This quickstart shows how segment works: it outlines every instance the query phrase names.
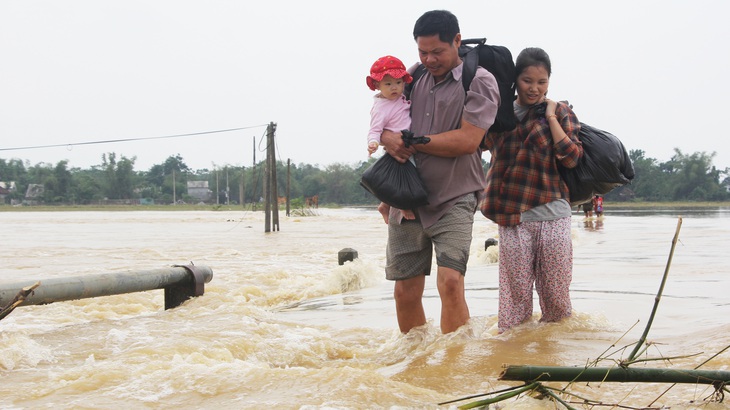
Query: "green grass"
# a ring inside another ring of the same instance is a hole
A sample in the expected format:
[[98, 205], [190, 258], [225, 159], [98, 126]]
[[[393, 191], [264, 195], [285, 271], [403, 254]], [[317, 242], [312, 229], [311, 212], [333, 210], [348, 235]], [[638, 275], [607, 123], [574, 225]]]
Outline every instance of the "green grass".
[[245, 210], [241, 206], [181, 204], [175, 205], [57, 205], [15, 206], [4, 205], [0, 206], [0, 212], [48, 212], [71, 211], [106, 211], [110, 212], [143, 211], [205, 211], [228, 210]]
[[[222, 211], [251, 210], [251, 205], [247, 204], [246, 208], [238, 205], [194, 204], [160, 205], [160, 204], [153, 205], [50, 205], [20, 206], [0, 205], [0, 212], [48, 212], [71, 211], [102, 211], [115, 212], [138, 211]], [[605, 202], [603, 207], [607, 210], [613, 209], [652, 209], [675, 208], [715, 208], [730, 207], [730, 201], [714, 202], [695, 202], [691, 201], [659, 202], [633, 201], [629, 202]], [[263, 204], [258, 204], [256, 210], [261, 211], [265, 210]], [[280, 206], [280, 213], [286, 209]], [[334, 206], [328, 205], [322, 205], [323, 208]]]
[[625, 209], [645, 209], [668, 208], [711, 208], [730, 207], [730, 201], [707, 202], [705, 201], [683, 201], [661, 202], [634, 201], [622, 202], [604, 202], [604, 208], [612, 208], [610, 207]]

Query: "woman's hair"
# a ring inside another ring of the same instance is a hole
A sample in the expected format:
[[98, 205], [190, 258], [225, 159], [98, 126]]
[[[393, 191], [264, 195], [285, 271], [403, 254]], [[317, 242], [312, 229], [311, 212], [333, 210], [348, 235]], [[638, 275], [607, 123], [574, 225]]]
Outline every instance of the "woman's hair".
[[551, 64], [549, 56], [543, 49], [536, 47], [529, 47], [521, 51], [517, 57], [515, 65], [516, 71], [516, 76], [519, 76], [526, 68], [533, 66], [541, 66], [545, 68], [549, 78], [551, 74]]
[[451, 43], [460, 31], [458, 20], [456, 16], [450, 12], [445, 10], [434, 10], [424, 13], [416, 22], [413, 31], [414, 41], [420, 36], [431, 36], [437, 34], [439, 35], [439, 40], [446, 43]]

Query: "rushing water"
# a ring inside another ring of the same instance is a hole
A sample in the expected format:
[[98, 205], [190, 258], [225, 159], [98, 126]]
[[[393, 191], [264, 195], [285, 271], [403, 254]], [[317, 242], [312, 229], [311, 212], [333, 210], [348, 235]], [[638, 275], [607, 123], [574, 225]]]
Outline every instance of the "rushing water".
[[[320, 209], [310, 216], [280, 216], [280, 232], [264, 233], [264, 213], [247, 211], [111, 212], [2, 212], [0, 284], [82, 275], [156, 269], [189, 262], [210, 267], [214, 275], [203, 296], [188, 301], [176, 309], [164, 310], [164, 292], [160, 290], [18, 308], [0, 323], [0, 409], [107, 409], [120, 408], [233, 409], [448, 408], [437, 403], [521, 384], [497, 379], [505, 364], [579, 366], [604, 357], [598, 366], [609, 367], [626, 358], [644, 330], [668, 264], [669, 274], [648, 339], [653, 344], [642, 357], [684, 357], [632, 365], [692, 369], [730, 344], [730, 280], [726, 242], [730, 233], [730, 212], [726, 209], [651, 212], [621, 211], [608, 206], [605, 219], [587, 221], [577, 212], [573, 218], [575, 268], [572, 289], [574, 316], [558, 324], [540, 324], [537, 310], [531, 322], [498, 336], [495, 331], [497, 302], [497, 248], [484, 249], [484, 240], [496, 237], [497, 226], [478, 215], [467, 276], [467, 299], [473, 319], [455, 334], [439, 334], [439, 304], [434, 275], [428, 279], [425, 300], [429, 324], [404, 336], [397, 331], [391, 285], [383, 274], [386, 227], [374, 209]], [[683, 408], [726, 408], [727, 404], [702, 404], [712, 391], [703, 385], [677, 385], [664, 394], [668, 384], [581, 383], [566, 389], [583, 397], [620, 405]], [[501, 408], [555, 408], [549, 401], [525, 396], [500, 403]], [[725, 352], [702, 367], [708, 370], [729, 370], [730, 352]], [[359, 258], [339, 266], [337, 253], [346, 247], [357, 250]], [[670, 251], [681, 213], [682, 226], [670, 265]]]

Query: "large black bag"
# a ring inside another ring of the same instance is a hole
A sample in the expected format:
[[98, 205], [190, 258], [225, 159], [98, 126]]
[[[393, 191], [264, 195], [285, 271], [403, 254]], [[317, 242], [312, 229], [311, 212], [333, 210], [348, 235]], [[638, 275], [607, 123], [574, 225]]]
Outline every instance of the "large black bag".
[[582, 143], [584, 154], [575, 168], [565, 168], [558, 163], [559, 172], [566, 183], [570, 192], [570, 201], [572, 207], [588, 202], [596, 195], [603, 195], [620, 186], [629, 184], [635, 175], [633, 165], [625, 148], [619, 139], [612, 134], [581, 122], [581, 127], [578, 137]]
[[400, 163], [390, 155], [386, 153], [362, 173], [360, 184], [368, 191], [381, 201], [395, 208], [409, 210], [428, 204], [427, 198], [428, 194], [415, 166], [411, 161]]
[[494, 75], [497, 82], [501, 101], [493, 124], [488, 131], [493, 132], [509, 131], [515, 128], [517, 123], [513, 105], [516, 89], [516, 70], [512, 55], [508, 48], [502, 46], [486, 44], [486, 38], [479, 39], [462, 39], [459, 53], [464, 62], [463, 78], [462, 82], [467, 92], [476, 73], [477, 65], [482, 67]]

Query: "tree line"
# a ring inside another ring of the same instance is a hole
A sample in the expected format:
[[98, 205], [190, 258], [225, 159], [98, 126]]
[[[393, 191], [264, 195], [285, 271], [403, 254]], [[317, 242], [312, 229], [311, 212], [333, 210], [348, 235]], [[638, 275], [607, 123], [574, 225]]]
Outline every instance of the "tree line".
[[[170, 204], [174, 202], [196, 203], [201, 201], [188, 193], [188, 181], [207, 181], [212, 194], [206, 203], [219, 204], [248, 204], [261, 202], [263, 194], [263, 162], [250, 167], [230, 166], [214, 169], [190, 169], [180, 155], [169, 156], [163, 163], [156, 164], [146, 171], [135, 170], [135, 157], [130, 158], [111, 152], [103, 155], [100, 164], [87, 169], [69, 168], [68, 161], [59, 161], [56, 165], [40, 163], [34, 165], [19, 159], [0, 159], [0, 182], [15, 182], [15, 190], [5, 194], [5, 204], [27, 203], [26, 194], [29, 186], [43, 186], [32, 203], [52, 205], [73, 205], [96, 204], [113, 202]], [[687, 155], [675, 148], [675, 154], [668, 162], [660, 162], [653, 158], [646, 158], [644, 150], [632, 150], [628, 153], [634, 165], [635, 177], [631, 184], [616, 189], [605, 195], [607, 201], [729, 201], [730, 169], [718, 170], [712, 163], [715, 155], [702, 152]], [[309, 164], [290, 164], [277, 161], [277, 197], [285, 196], [288, 190], [290, 199], [318, 196], [320, 204], [343, 205], [375, 205], [379, 202], [359, 184], [360, 176], [376, 159], [371, 158], [353, 165], [334, 163], [323, 168]], [[482, 160], [485, 172], [490, 164]]]

